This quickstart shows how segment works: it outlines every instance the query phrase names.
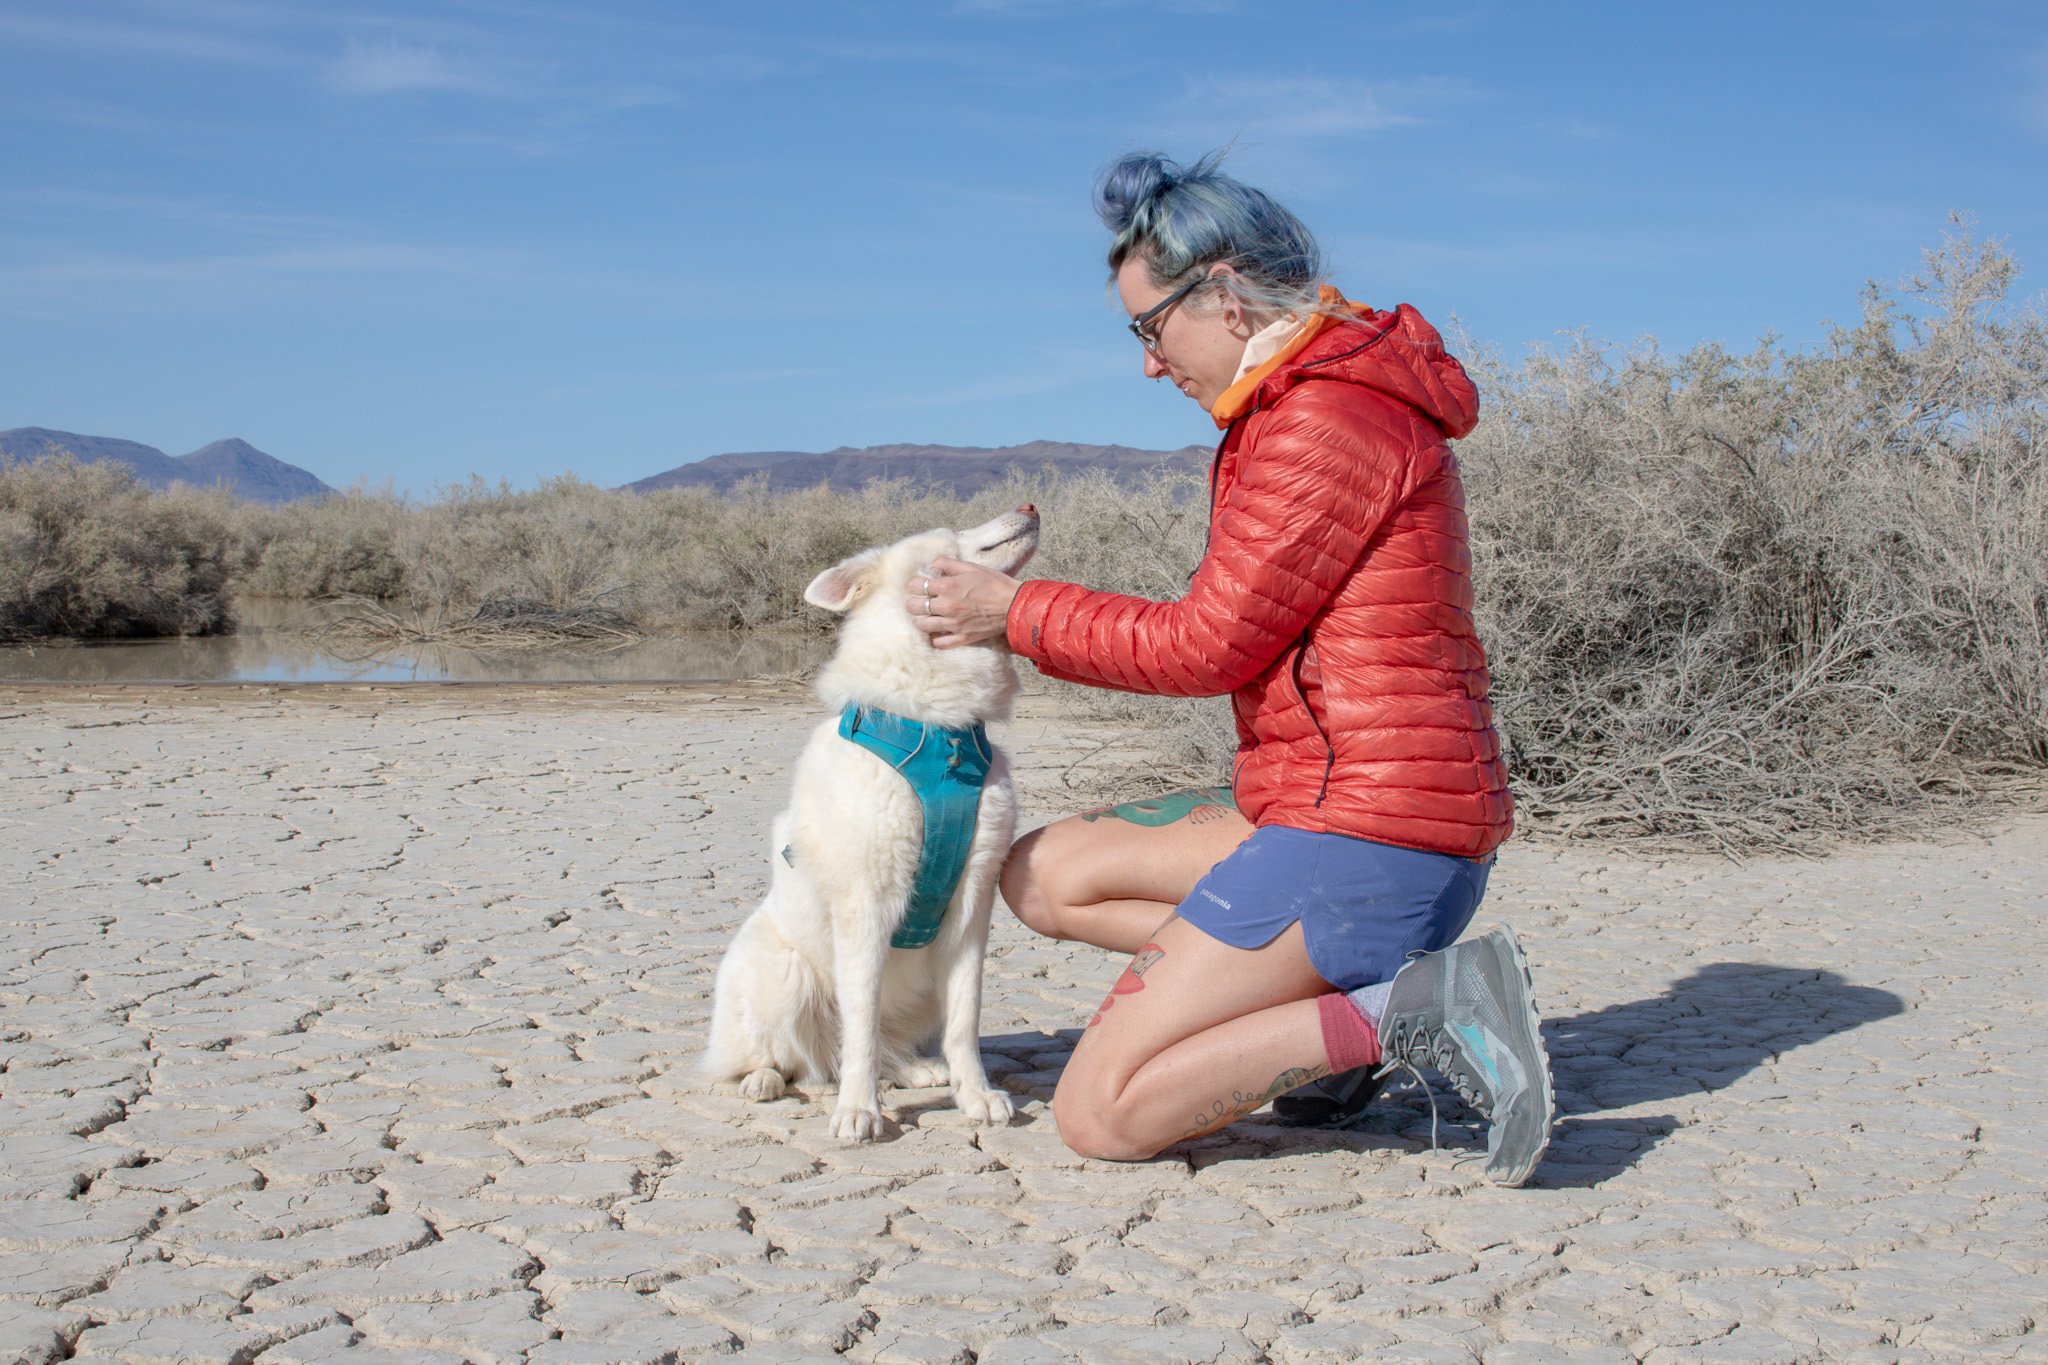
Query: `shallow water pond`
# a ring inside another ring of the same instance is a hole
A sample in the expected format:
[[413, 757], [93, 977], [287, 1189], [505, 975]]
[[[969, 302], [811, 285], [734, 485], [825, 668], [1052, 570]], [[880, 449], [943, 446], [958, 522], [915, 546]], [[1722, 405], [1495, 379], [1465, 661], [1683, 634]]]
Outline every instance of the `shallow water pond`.
[[409, 644], [372, 649], [358, 644], [328, 644], [306, 631], [332, 610], [302, 603], [257, 600], [238, 606], [241, 629], [237, 635], [186, 639], [0, 646], [0, 681], [139, 682], [674, 682], [719, 681], [793, 673], [823, 661], [831, 641], [826, 637], [795, 634], [751, 635], [705, 632], [651, 638], [613, 649], [563, 647], [489, 651]]

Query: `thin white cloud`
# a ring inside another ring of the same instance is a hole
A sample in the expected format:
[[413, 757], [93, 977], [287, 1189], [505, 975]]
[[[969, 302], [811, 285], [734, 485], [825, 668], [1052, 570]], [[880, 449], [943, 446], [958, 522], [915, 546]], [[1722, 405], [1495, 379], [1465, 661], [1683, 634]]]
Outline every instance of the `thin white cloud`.
[[1032, 18], [1104, 10], [1125, 10], [1141, 6], [1166, 13], [1183, 14], [1227, 14], [1248, 10], [1244, 0], [957, 0], [953, 10], [960, 14]]
[[329, 67], [327, 75], [332, 86], [347, 93], [369, 95], [437, 91], [489, 94], [501, 93], [503, 84], [470, 61], [447, 56], [438, 49], [386, 40], [367, 43], [351, 39], [342, 56]]
[[266, 68], [286, 67], [293, 64], [289, 54], [273, 46], [236, 36], [115, 20], [82, 19], [68, 16], [0, 14], [0, 41], [25, 47], [52, 48], [106, 55], [130, 55]]
[[638, 395], [724, 389], [738, 386], [808, 382], [832, 378], [835, 372], [823, 367], [765, 367], [746, 369], [700, 371], [681, 369], [670, 371], [643, 370], [621, 371], [611, 370], [592, 372], [572, 381], [550, 385], [541, 394], [551, 400], [610, 398], [625, 392]]
[[1388, 33], [1404, 35], [1430, 35], [1475, 33], [1487, 27], [1487, 17], [1481, 8], [1452, 13], [1445, 7], [1439, 6], [1425, 12], [1388, 16]]
[[849, 411], [882, 412], [963, 406], [1055, 393], [1079, 383], [1097, 382], [1112, 374], [1138, 375], [1137, 347], [1072, 347], [1045, 354], [1035, 366], [1006, 375], [972, 380], [949, 387], [926, 387], [884, 394], [846, 404]]
[[1552, 230], [1498, 236], [1402, 237], [1340, 232], [1325, 235], [1322, 242], [1339, 278], [1333, 281], [1361, 300], [1385, 307], [1397, 301], [1386, 290], [1425, 280], [1481, 279], [1494, 276], [1559, 274], [1590, 269], [1655, 269], [1710, 260], [1727, 245], [1725, 235], [1661, 231], [1649, 233]]
[[561, 154], [567, 145], [561, 138], [547, 135], [528, 136], [482, 132], [468, 132], [435, 135], [426, 140], [435, 145], [463, 148], [472, 148], [526, 158], [544, 158]]
[[13, 193], [10, 205], [0, 205], [0, 213], [12, 206], [29, 210], [20, 216], [41, 219], [52, 209], [65, 213], [85, 213], [100, 221], [138, 219], [203, 227], [213, 232], [229, 232], [250, 237], [283, 237], [322, 234], [340, 237], [353, 229], [346, 221], [329, 216], [240, 207], [220, 200], [121, 193], [64, 186], [27, 186]]
[[824, 378], [833, 371], [817, 367], [765, 367], [708, 373], [690, 376], [690, 382], [709, 385], [730, 385], [786, 382]]
[[158, 109], [127, 109], [96, 99], [58, 96], [11, 101], [4, 115], [25, 123], [32, 121], [73, 129], [83, 129], [141, 139], [161, 137], [176, 127], [177, 121]]
[[2021, 126], [2037, 139], [2048, 141], [2048, 50], [2034, 52], [2023, 64], [2022, 71], [2024, 84], [2018, 96], [2018, 112]]
[[1200, 110], [1216, 121], [1236, 125], [1251, 123], [1286, 131], [1294, 137], [1368, 135], [1432, 122], [1446, 105], [1468, 102], [1473, 96], [1468, 84], [1440, 77], [1377, 83], [1312, 76], [1234, 76], [1199, 82], [1191, 86], [1183, 104]]
[[827, 61], [869, 65], [930, 65], [948, 68], [957, 68], [984, 65], [996, 55], [983, 46], [921, 39], [903, 39], [863, 37], [813, 43], [804, 50]]
[[608, 112], [619, 112], [668, 106], [677, 103], [681, 97], [676, 91], [658, 85], [642, 84], [622, 87], [600, 95], [595, 99], [598, 107]]
[[366, 243], [300, 247], [266, 252], [179, 257], [106, 254], [77, 255], [0, 268], [0, 293], [38, 293], [108, 286], [219, 289], [255, 279], [312, 278], [348, 274], [434, 274], [489, 278], [502, 273], [503, 262], [466, 250], [384, 243]]
[[1569, 115], [1546, 126], [1558, 136], [1566, 140], [1604, 142], [1615, 140], [1619, 135], [1618, 130], [1610, 124], [1576, 115]]

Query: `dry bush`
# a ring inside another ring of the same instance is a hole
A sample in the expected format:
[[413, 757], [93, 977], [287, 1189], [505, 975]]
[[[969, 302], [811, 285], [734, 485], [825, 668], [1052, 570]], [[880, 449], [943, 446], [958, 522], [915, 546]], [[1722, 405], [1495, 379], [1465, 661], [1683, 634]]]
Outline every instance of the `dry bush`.
[[1647, 344], [1621, 354], [1584, 343], [1529, 359], [1516, 373], [1478, 364], [1489, 414], [1460, 448], [1472, 514], [1480, 626], [1492, 659], [1496, 707], [1524, 820], [1546, 829], [1728, 848], [1812, 848], [1837, 838], [1931, 827], [1943, 803], [1995, 769], [2041, 763], [2048, 722], [2042, 649], [2048, 541], [2041, 463], [2044, 333], [2039, 314], [2003, 307], [2012, 264], [1998, 249], [1956, 238], [1897, 299], [1871, 289], [1860, 321], [1808, 354], [1766, 344], [1742, 357], [1705, 346], [1673, 360]]
[[524, 493], [477, 478], [441, 490], [426, 504], [360, 488], [326, 498], [273, 508], [244, 508], [245, 534], [256, 564], [238, 586], [251, 594], [307, 598], [339, 597], [390, 600], [455, 619], [492, 599], [535, 601], [556, 612], [617, 600], [632, 586], [619, 546], [636, 499], [564, 476]]
[[830, 620], [802, 605], [801, 590], [817, 571], [864, 547], [933, 526], [959, 523], [965, 509], [957, 497], [914, 490], [904, 482], [877, 483], [851, 494], [820, 488], [777, 496], [758, 483], [724, 496], [692, 488], [644, 495], [600, 489], [565, 476], [527, 493], [473, 478], [420, 505], [363, 490], [278, 509], [243, 507], [244, 534], [256, 562], [241, 590], [264, 595], [385, 598], [440, 620], [456, 621], [490, 599], [534, 602], [558, 613], [598, 606], [646, 627], [824, 627]]
[[77, 637], [118, 638], [205, 634], [233, 630], [227, 584], [241, 565], [230, 499], [224, 493], [179, 487], [154, 495], [123, 467], [109, 463], [82, 464], [63, 454], [0, 468], [0, 638]]
[[1872, 341], [1866, 348], [1887, 369], [1887, 405], [1899, 476], [1882, 491], [1903, 508], [1895, 530], [1899, 562], [1912, 568], [1897, 581], [1909, 642], [1937, 679], [1957, 690], [1945, 703], [1955, 708], [1953, 748], [1968, 759], [2038, 768], [2048, 763], [2048, 325], [2036, 307], [2015, 311], [2003, 305], [2017, 268], [2004, 252], [1958, 237], [1929, 258], [1926, 274], [1910, 282], [1907, 297], [1927, 302], [1924, 316], [1907, 316], [1904, 326], [1914, 345], [1904, 353]]
[[664, 490], [643, 496], [628, 554], [638, 573], [637, 606], [650, 619], [686, 627], [742, 629], [767, 626], [828, 627], [834, 619], [803, 605], [802, 590], [819, 571], [865, 548], [936, 526], [957, 525], [965, 509], [957, 498], [915, 490], [903, 481], [881, 481], [851, 493], [820, 487], [780, 494], [770, 493], [763, 482], [751, 481], [722, 496], [703, 489]]
[[454, 617], [494, 598], [531, 600], [557, 611], [615, 603], [632, 586], [620, 549], [620, 513], [627, 508], [631, 495], [602, 490], [565, 475], [528, 492], [517, 492], [502, 483], [493, 487], [480, 478], [441, 490], [436, 501], [414, 510], [398, 526], [394, 549], [406, 568], [403, 600], [416, 608]]
[[[1182, 597], [1206, 546], [1209, 490], [1205, 475], [1168, 468], [1134, 489], [1124, 489], [1101, 472], [1067, 477], [1049, 469], [1037, 479], [1013, 481], [992, 496], [998, 506], [1029, 500], [1040, 506], [1044, 535], [1031, 574], [1163, 602]], [[1062, 689], [1064, 702], [1078, 713], [1110, 721], [1120, 726], [1108, 742], [1134, 769], [1123, 793], [1228, 782], [1237, 740], [1229, 699], [1154, 697], [1103, 689]]]
[[333, 495], [272, 506], [244, 502], [238, 508], [251, 567], [237, 584], [238, 591], [254, 596], [301, 599], [341, 597], [390, 598], [403, 595], [408, 569], [397, 548], [399, 528], [414, 511], [388, 487], [378, 492], [360, 485]]

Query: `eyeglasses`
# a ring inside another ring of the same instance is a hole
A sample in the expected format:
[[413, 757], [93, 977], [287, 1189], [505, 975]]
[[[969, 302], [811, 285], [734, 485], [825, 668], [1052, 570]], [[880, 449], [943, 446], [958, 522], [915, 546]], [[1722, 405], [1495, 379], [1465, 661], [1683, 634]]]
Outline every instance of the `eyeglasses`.
[[1130, 331], [1150, 354], [1158, 358], [1161, 354], [1159, 338], [1152, 326], [1153, 322], [1194, 290], [1211, 281], [1214, 277], [1206, 273], [1170, 293], [1159, 302], [1131, 320], [1128, 325]]

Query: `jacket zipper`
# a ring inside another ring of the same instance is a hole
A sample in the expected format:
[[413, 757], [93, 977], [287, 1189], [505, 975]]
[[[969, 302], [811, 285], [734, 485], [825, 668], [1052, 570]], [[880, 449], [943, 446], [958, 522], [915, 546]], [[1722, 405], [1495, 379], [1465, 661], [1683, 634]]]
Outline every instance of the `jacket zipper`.
[[1325, 767], [1314, 805], [1318, 809], [1326, 798], [1336, 756], [1334, 747], [1308, 699], [1301, 672], [1307, 654], [1312, 647], [1305, 632], [1289, 672], [1300, 705], [1324, 745], [1326, 753]]
[[[1208, 516], [1205, 523], [1203, 559], [1207, 556], [1212, 537], [1221, 461], [1230, 433], [1226, 429], [1213, 455], [1209, 475]], [[1191, 568], [1189, 576], [1191, 582], [1196, 570]], [[1200, 563], [1198, 559], [1197, 570]]]

